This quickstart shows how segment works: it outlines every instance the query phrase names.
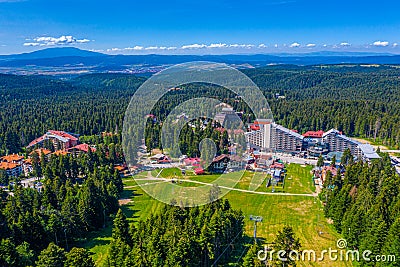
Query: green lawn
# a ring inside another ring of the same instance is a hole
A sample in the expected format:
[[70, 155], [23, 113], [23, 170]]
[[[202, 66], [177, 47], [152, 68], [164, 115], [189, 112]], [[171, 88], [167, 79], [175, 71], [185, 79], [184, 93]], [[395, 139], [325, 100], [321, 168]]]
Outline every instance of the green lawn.
[[159, 175], [158, 177], [165, 178], [178, 178], [182, 177], [182, 174], [180, 169], [178, 168], [166, 168], [164, 169], [156, 169], [151, 171], [152, 176], [157, 177]]
[[96, 264], [96, 266], [103, 266], [105, 265], [108, 253], [109, 244], [112, 240], [111, 236], [112, 230], [112, 224], [110, 221], [106, 228], [102, 229], [102, 230], [91, 233], [87, 239], [87, 241], [83, 243], [83, 247], [90, 250], [93, 254], [93, 258]]
[[[292, 196], [264, 195], [235, 191], [231, 191], [225, 196], [234, 208], [242, 210], [245, 216], [245, 231], [248, 236], [253, 236], [253, 224], [249, 219], [249, 215], [258, 215], [263, 217], [263, 221], [259, 224], [257, 233], [258, 237], [271, 242], [278, 231], [285, 225], [291, 225], [300, 239], [303, 249], [312, 249], [319, 251], [330, 248], [336, 249], [336, 240], [340, 237], [324, 217], [322, 205], [317, 198], [306, 196]], [[158, 213], [164, 204], [147, 195], [142, 188], [138, 186], [133, 177], [123, 179], [126, 187], [121, 198], [127, 199], [133, 200], [121, 207], [132, 223], [144, 220], [151, 214]], [[303, 166], [292, 164], [287, 167], [287, 180], [283, 191], [293, 193], [311, 193], [316, 190], [311, 181], [310, 166]], [[111, 227], [108, 227], [93, 239], [87, 242], [85, 246], [95, 253], [94, 258], [99, 266], [103, 265], [106, 257], [111, 234]], [[270, 187], [265, 189], [265, 174], [259, 173], [245, 172], [241, 179], [235, 188], [248, 190], [251, 188], [257, 191], [270, 191]], [[196, 186], [196, 184], [190, 183], [189, 180], [211, 183], [220, 175], [200, 175], [180, 177], [180, 186]], [[298, 264], [298, 266], [352, 266], [348, 263], [340, 262], [326, 262], [318, 263], [308, 262]], [[165, 178], [171, 175], [175, 175], [176, 170], [165, 170]], [[145, 175], [139, 174], [140, 179], [147, 176], [147, 171]], [[160, 181], [147, 181], [151, 183]], [[280, 191], [278, 186], [276, 192]]]
[[310, 193], [315, 192], [315, 186], [312, 179], [311, 171], [313, 167], [308, 165], [309, 166], [294, 164], [287, 165], [287, 170], [284, 188], [285, 192], [292, 193]]
[[[293, 227], [297, 236], [300, 238], [303, 249], [312, 249], [319, 252], [324, 249], [328, 249], [329, 247], [336, 248], [336, 240], [341, 237], [334, 230], [324, 217], [322, 205], [318, 200], [312, 197], [292, 196], [284, 196], [258, 195], [250, 193], [244, 193], [235, 191], [231, 191], [225, 196], [234, 208], [242, 210], [245, 216], [245, 230], [247, 235], [252, 236], [254, 227], [253, 223], [249, 219], [250, 215], [263, 216], [263, 221], [257, 226], [257, 236], [269, 242], [272, 242], [277, 232], [285, 225], [289, 225]], [[351, 266], [344, 263], [336, 262], [308, 263], [298, 264], [298, 266]]]

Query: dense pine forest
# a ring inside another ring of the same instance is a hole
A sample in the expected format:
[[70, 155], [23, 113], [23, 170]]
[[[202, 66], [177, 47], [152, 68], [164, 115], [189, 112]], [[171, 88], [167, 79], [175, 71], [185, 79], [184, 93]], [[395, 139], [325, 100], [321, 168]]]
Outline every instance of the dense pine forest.
[[[374, 161], [371, 165], [361, 162], [346, 164], [342, 167], [346, 169], [343, 180], [340, 174], [334, 177], [328, 175], [327, 181], [324, 185], [324, 192], [319, 196], [326, 201], [325, 212], [326, 216], [333, 219], [336, 230], [344, 235], [350, 248], [362, 250], [371, 250], [373, 262], [363, 262], [361, 266], [375, 266], [375, 262], [374, 255], [390, 255], [395, 253], [396, 259], [400, 257], [400, 241], [399, 237], [400, 223], [400, 199], [399, 195], [400, 185], [400, 178], [391, 165], [389, 157], [385, 154], [382, 154], [382, 160]], [[398, 266], [397, 263], [389, 263], [385, 262], [377, 266]]]
[[204, 206], [192, 208], [183, 208], [165, 205], [162, 211], [135, 226], [129, 225], [121, 210], [117, 214], [115, 218], [109, 257], [107, 262], [109, 266], [210, 266], [214, 264], [222, 265], [229, 262], [233, 250], [244, 242], [243, 233], [244, 217], [241, 212], [233, 210], [227, 200], [219, 200]]
[[[400, 70], [391, 67], [329, 66], [324, 68], [285, 66], [278, 66], [258, 69], [243, 70], [262, 90], [269, 101], [275, 120], [286, 127], [300, 131], [336, 128], [351, 136], [378, 139], [384, 144], [398, 148], [400, 141]], [[0, 103], [2, 107], [0, 111], [0, 153], [5, 154], [19, 151], [34, 138], [39, 136], [49, 129], [59, 129], [84, 135], [98, 134], [103, 131], [114, 131], [122, 128], [123, 117], [130, 98], [138, 87], [144, 82], [145, 78], [132, 75], [112, 74], [93, 74], [65, 80], [37, 76], [24, 76], [0, 75]], [[244, 121], [250, 121], [252, 118], [247, 105], [224, 88], [196, 85], [187, 85], [183, 90], [170, 92], [162, 98], [154, 109], [154, 114], [161, 122], [170, 110], [178, 103], [196, 96], [215, 97], [232, 105], [236, 110], [245, 112]], [[277, 98], [277, 94], [286, 98]]]
[[[97, 151], [77, 156], [67, 155], [52, 155], [48, 158], [43, 155], [33, 155], [33, 173], [37, 176], [44, 176], [42, 190], [17, 186], [13, 190], [13, 196], [7, 198], [7, 193], [0, 189], [1, 202], [0, 209], [0, 266], [30, 266], [36, 261], [36, 266], [49, 266], [47, 261], [51, 260], [52, 255], [42, 256], [49, 251], [61, 255], [56, 249], [69, 250], [81, 238], [85, 237], [91, 231], [103, 228], [107, 222], [109, 215], [115, 214], [119, 206], [118, 200], [123, 189], [123, 185], [119, 172], [114, 169], [114, 164], [121, 162], [121, 151], [112, 143], [108, 144], [102, 139], [100, 143], [96, 143]], [[83, 257], [90, 256], [83, 250], [72, 250], [68, 253], [77, 253]], [[68, 255], [62, 258], [63, 263]], [[82, 266], [82, 265], [67, 265], [65, 266]]]

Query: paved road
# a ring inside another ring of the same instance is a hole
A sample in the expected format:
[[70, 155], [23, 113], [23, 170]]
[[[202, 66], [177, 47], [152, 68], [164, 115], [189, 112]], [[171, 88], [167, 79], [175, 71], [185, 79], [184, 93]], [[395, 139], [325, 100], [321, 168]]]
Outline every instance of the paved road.
[[381, 152], [390, 153], [400, 153], [400, 150], [389, 150], [381, 149]]

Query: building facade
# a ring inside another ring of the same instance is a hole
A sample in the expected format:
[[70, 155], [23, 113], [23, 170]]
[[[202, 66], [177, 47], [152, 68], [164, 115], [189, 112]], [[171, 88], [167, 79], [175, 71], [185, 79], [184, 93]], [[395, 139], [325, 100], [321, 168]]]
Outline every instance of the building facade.
[[45, 141], [50, 141], [53, 145], [56, 151], [57, 150], [65, 150], [75, 146], [78, 144], [78, 138], [72, 134], [62, 131], [49, 130], [47, 133], [42, 136], [32, 141], [27, 147], [27, 148], [34, 147], [36, 146], [41, 147], [44, 145]]
[[274, 123], [270, 120], [264, 119], [266, 120], [257, 120], [254, 124], [249, 126], [249, 131], [245, 133], [246, 141], [251, 144], [267, 151], [297, 152], [302, 151], [303, 145], [303, 136], [278, 124]]

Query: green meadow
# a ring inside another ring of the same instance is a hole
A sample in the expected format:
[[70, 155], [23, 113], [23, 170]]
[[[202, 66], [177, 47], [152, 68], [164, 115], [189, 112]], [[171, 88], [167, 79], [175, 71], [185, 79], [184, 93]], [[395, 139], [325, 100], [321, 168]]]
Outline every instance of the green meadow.
[[[275, 192], [280, 192], [298, 194], [308, 194], [303, 196], [264, 194], [258, 192], [271, 192], [271, 187], [266, 188], [267, 173], [254, 173], [246, 171], [234, 188], [253, 191], [253, 192], [231, 191], [225, 196], [234, 208], [242, 210], [245, 217], [245, 231], [248, 236], [253, 237], [254, 224], [250, 219], [250, 215], [263, 216], [263, 221], [257, 226], [257, 238], [261, 239], [266, 242], [272, 242], [276, 234], [285, 225], [291, 225], [300, 239], [303, 249], [313, 249], [318, 253], [323, 250], [330, 248], [335, 249], [337, 240], [340, 236], [324, 216], [323, 207], [318, 198], [310, 195], [315, 191], [310, 172], [313, 167], [291, 164], [287, 166], [286, 180], [284, 186], [277, 186]], [[146, 194], [144, 190], [136, 183], [135, 179], [142, 179], [148, 176], [147, 172], [132, 177], [124, 178], [125, 189], [121, 197], [122, 209], [132, 223], [144, 220], [151, 214], [158, 213], [164, 204]], [[105, 262], [111, 237], [111, 225], [95, 234], [94, 238], [84, 243], [85, 247], [90, 249], [97, 264], [101, 267]], [[199, 186], [190, 181], [196, 181], [211, 183], [217, 179], [219, 175], [202, 175], [198, 176], [192, 175], [182, 176], [179, 169], [164, 169], [159, 176], [166, 178], [178, 178], [181, 186]], [[323, 261], [325, 262], [299, 262], [298, 266], [351, 266], [351, 263]], [[160, 171], [155, 170], [150, 173], [155, 177]], [[149, 181], [151, 183], [156, 181]]]

